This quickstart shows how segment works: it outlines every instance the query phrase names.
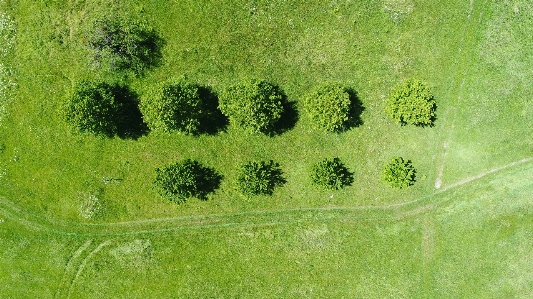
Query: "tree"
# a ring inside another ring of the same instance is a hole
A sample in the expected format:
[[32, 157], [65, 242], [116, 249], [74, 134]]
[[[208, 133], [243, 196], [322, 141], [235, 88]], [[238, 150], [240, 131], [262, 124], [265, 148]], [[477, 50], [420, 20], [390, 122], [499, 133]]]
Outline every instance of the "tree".
[[249, 162], [243, 165], [238, 169], [237, 182], [237, 186], [242, 193], [249, 196], [260, 195], [260, 194], [267, 195], [272, 195], [275, 188], [282, 185], [286, 182], [282, 176], [282, 172], [278, 164], [270, 160], [269, 162], [261, 161], [255, 161]]
[[311, 177], [313, 184], [326, 190], [337, 190], [353, 183], [353, 176], [344, 165], [339, 158], [336, 157], [332, 159], [327, 158], [313, 165], [311, 169]]
[[315, 87], [303, 100], [304, 108], [312, 122], [313, 127], [316, 129], [328, 132], [337, 132], [345, 129], [347, 121], [349, 120], [351, 105], [350, 95], [347, 89], [341, 85], [334, 83], [326, 83]]
[[156, 169], [156, 177], [154, 181], [154, 185], [159, 194], [166, 199], [180, 203], [191, 197], [194, 197], [205, 200], [208, 194], [213, 192], [219, 186], [222, 176], [213, 169], [205, 166], [194, 160], [188, 159], [178, 162]]
[[229, 87], [221, 93], [219, 109], [229, 118], [231, 123], [246, 130], [251, 133], [257, 133], [272, 134], [275, 128], [275, 124], [279, 121], [284, 111], [283, 105], [284, 95], [277, 87], [265, 81], [253, 79], [249, 80], [245, 80], [235, 85]]
[[175, 131], [179, 131], [188, 134], [198, 134], [200, 131], [201, 122], [207, 112], [200, 95], [198, 86], [186, 82], [182, 80], [169, 80], [156, 86], [141, 98], [141, 103], [140, 107], [145, 121], [149, 126], [151, 130], [168, 132]]
[[87, 34], [87, 44], [93, 53], [94, 61], [98, 66], [102, 66], [111, 70], [130, 70], [137, 74], [140, 74], [147, 69], [158, 64], [161, 57], [160, 49], [163, 43], [154, 30], [144, 21], [132, 18], [114, 17], [104, 17], [95, 19]]
[[113, 90], [114, 86], [103, 82], [99, 83], [95, 83], [83, 81], [76, 84], [73, 94], [65, 103], [63, 111], [66, 120], [75, 130], [96, 135], [111, 137], [117, 133], [118, 125], [121, 121], [120, 117], [122, 105], [115, 97]]
[[433, 124], [435, 117], [436, 104], [432, 94], [426, 84], [417, 79], [409, 79], [394, 87], [390, 94], [387, 96], [386, 112], [390, 117], [402, 125], [411, 124], [418, 126], [427, 126]]
[[401, 189], [406, 188], [414, 184], [416, 171], [410, 160], [405, 160], [401, 157], [395, 157], [386, 165], [383, 170], [382, 177], [383, 181], [387, 183], [392, 187]]

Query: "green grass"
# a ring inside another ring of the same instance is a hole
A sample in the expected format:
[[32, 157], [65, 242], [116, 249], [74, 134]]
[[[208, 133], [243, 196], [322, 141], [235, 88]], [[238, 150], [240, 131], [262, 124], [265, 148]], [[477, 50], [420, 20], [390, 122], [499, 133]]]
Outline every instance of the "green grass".
[[[441, 190], [466, 179], [532, 155], [531, 52], [529, 36], [532, 8], [528, 1], [358, 1], [161, 1], [121, 1], [119, 13], [142, 12], [165, 40], [164, 64], [141, 78], [121, 78], [141, 95], [153, 83], [185, 74], [190, 81], [211, 86], [217, 93], [240, 78], [254, 76], [278, 84], [298, 107], [301, 97], [322, 81], [334, 81], [355, 88], [364, 106], [363, 125], [338, 135], [315, 132], [302, 114], [294, 129], [274, 138], [258, 135], [247, 135], [231, 127], [216, 136], [148, 135], [135, 140], [103, 139], [69, 133], [57, 110], [77, 80], [88, 78], [112, 78], [112, 73], [88, 68], [88, 52], [82, 47], [83, 25], [96, 15], [110, 10], [108, 0], [90, 1], [5, 1], [0, 8], [17, 20], [16, 48], [0, 61], [14, 72], [10, 79], [18, 85], [11, 100], [0, 102], [7, 109], [0, 126], [0, 142], [5, 148], [0, 154], [0, 194], [10, 201], [0, 203], [0, 284], [5, 298], [66, 297], [70, 287], [70, 298], [118, 297], [245, 298], [253, 297], [404, 298], [531, 298], [532, 287], [529, 233], [531, 229], [531, 163], [517, 166], [440, 193], [434, 187], [437, 178], [443, 179]], [[225, 176], [220, 189], [207, 201], [192, 200], [180, 206], [164, 200], [151, 188], [156, 167], [190, 157], [218, 170]], [[410, 77], [420, 78], [429, 83], [437, 103], [437, 120], [434, 128], [398, 127], [384, 112], [386, 94], [396, 83]], [[287, 183], [270, 197], [247, 198], [239, 194], [234, 183], [238, 166], [248, 160], [271, 160], [281, 163]], [[354, 174], [354, 184], [336, 192], [324, 192], [313, 187], [307, 173], [311, 165], [327, 157], [339, 157]], [[381, 167], [395, 155], [410, 159], [417, 170], [417, 181], [412, 188], [398, 191], [381, 182]], [[161, 221], [119, 224], [115, 222], [167, 218]], [[70, 258], [87, 240], [93, 240], [76, 258]], [[95, 212], [92, 218], [83, 218], [81, 206]]]

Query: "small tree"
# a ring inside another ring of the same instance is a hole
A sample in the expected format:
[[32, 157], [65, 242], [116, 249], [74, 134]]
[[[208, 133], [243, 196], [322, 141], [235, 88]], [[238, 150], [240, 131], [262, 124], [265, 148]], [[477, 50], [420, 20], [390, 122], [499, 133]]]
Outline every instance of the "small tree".
[[246, 130], [251, 133], [262, 133], [269, 134], [273, 133], [275, 124], [280, 120], [284, 110], [282, 102], [284, 97], [281, 91], [275, 86], [265, 81], [252, 79], [253, 80], [245, 80], [238, 84], [231, 86], [221, 93], [219, 109], [229, 118], [231, 123]]
[[131, 70], [138, 75], [148, 68], [156, 65], [161, 55], [160, 51], [161, 41], [154, 30], [144, 21], [133, 19], [128, 19], [114, 16], [99, 18], [94, 20], [87, 34], [87, 43], [89, 47], [93, 52], [94, 61], [98, 65], [113, 70]]
[[336, 157], [332, 159], [327, 158], [313, 165], [311, 169], [311, 178], [313, 183], [319, 187], [328, 190], [337, 190], [353, 183], [353, 174], [349, 172], [340, 159]]
[[304, 99], [304, 107], [315, 129], [322, 130], [328, 132], [337, 132], [345, 129], [345, 125], [349, 118], [351, 104], [350, 95], [345, 87], [335, 83], [327, 83], [318, 86], [311, 91]]
[[113, 91], [115, 87], [106, 83], [94, 83], [83, 81], [76, 85], [73, 94], [65, 103], [63, 110], [66, 121], [77, 131], [90, 133], [96, 135], [111, 137], [117, 133], [118, 125], [121, 121], [120, 116], [121, 114], [122, 104], [116, 99]]
[[175, 131], [179, 131], [188, 134], [198, 134], [200, 129], [200, 122], [206, 113], [203, 101], [200, 97], [198, 86], [186, 82], [182, 80], [170, 80], [159, 84], [142, 97], [140, 107], [145, 121], [149, 126], [151, 130], [168, 132]]
[[282, 172], [278, 164], [270, 160], [269, 162], [259, 161], [261, 162], [255, 161], [249, 162], [241, 166], [238, 171], [237, 181], [237, 185], [240, 191], [244, 194], [250, 196], [258, 195], [262, 194], [267, 195], [272, 195], [275, 188], [282, 185], [286, 182], [282, 176]]
[[395, 86], [387, 98], [386, 111], [390, 117], [402, 125], [411, 124], [418, 126], [423, 126], [432, 125], [435, 117], [436, 104], [430, 91], [426, 84], [417, 79], [409, 79]]
[[416, 171], [410, 160], [405, 160], [400, 157], [395, 157], [385, 166], [383, 170], [382, 177], [383, 181], [387, 183], [392, 187], [401, 189], [406, 188], [414, 184]]
[[195, 197], [201, 199], [206, 199], [208, 194], [218, 188], [222, 177], [213, 169], [204, 166], [195, 160], [188, 159], [183, 161], [174, 163], [162, 168], [156, 168], [156, 177], [154, 185], [160, 195], [165, 198], [179, 203], [191, 197]]

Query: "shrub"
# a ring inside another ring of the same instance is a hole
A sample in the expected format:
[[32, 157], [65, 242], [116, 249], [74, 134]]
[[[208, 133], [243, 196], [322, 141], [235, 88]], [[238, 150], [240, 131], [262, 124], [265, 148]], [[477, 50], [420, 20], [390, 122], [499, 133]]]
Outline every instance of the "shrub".
[[145, 121], [149, 126], [151, 130], [168, 132], [175, 131], [179, 131], [188, 134], [198, 134], [200, 129], [200, 123], [206, 112], [203, 101], [200, 97], [198, 86], [183, 81], [175, 80], [170, 80], [158, 85], [141, 98], [141, 109]]
[[177, 202], [181, 202], [188, 198], [193, 197], [201, 199], [206, 199], [208, 194], [217, 189], [222, 178], [214, 169], [206, 167], [194, 160], [188, 159], [178, 162], [156, 169], [156, 177], [154, 185], [159, 194], [166, 199]]
[[102, 66], [112, 70], [132, 70], [134, 73], [139, 74], [151, 67], [157, 64], [161, 56], [160, 50], [161, 44], [161, 40], [153, 29], [144, 21], [133, 19], [128, 19], [114, 16], [99, 18], [94, 20], [91, 27], [88, 32], [86, 39], [89, 47], [93, 53], [94, 61], [98, 67]]
[[76, 85], [73, 94], [66, 102], [64, 107], [64, 115], [68, 123], [77, 131], [110, 137], [116, 134], [118, 129], [118, 124], [121, 120], [119, 115], [122, 108], [122, 104], [116, 100], [113, 90], [115, 86], [105, 83], [94, 83], [83, 81]]
[[311, 178], [313, 183], [319, 187], [326, 189], [333, 190], [337, 190], [345, 186], [351, 185], [353, 182], [353, 176], [344, 165], [339, 158], [335, 158], [331, 159], [327, 158], [325, 160], [321, 161], [311, 167]]
[[253, 80], [245, 80], [238, 84], [231, 86], [221, 93], [219, 109], [229, 118], [231, 123], [246, 130], [251, 133], [259, 133], [272, 134], [275, 128], [275, 124], [279, 121], [284, 111], [282, 103], [284, 96], [278, 87], [264, 81], [252, 79]]
[[349, 117], [351, 105], [350, 95], [347, 89], [340, 85], [335, 83], [327, 83], [318, 86], [311, 91], [304, 99], [304, 108], [312, 122], [314, 128], [328, 132], [336, 132], [344, 130]]
[[249, 162], [241, 166], [238, 171], [237, 184], [240, 191], [244, 194], [250, 196], [263, 194], [266, 195], [272, 195], [275, 187], [283, 185], [286, 181], [282, 176], [282, 172], [278, 164], [271, 160], [268, 162], [261, 161], [259, 162], [255, 161]]
[[395, 86], [387, 98], [386, 111], [390, 117], [402, 125], [411, 124], [418, 126], [425, 126], [433, 124], [435, 117], [436, 104], [431, 93], [429, 88], [420, 80], [414, 79], [409, 79]]
[[414, 184], [415, 180], [415, 175], [416, 171], [410, 160], [405, 160], [400, 157], [395, 157], [385, 166], [383, 170], [382, 177], [383, 181], [387, 183], [392, 187], [401, 189], [406, 188]]

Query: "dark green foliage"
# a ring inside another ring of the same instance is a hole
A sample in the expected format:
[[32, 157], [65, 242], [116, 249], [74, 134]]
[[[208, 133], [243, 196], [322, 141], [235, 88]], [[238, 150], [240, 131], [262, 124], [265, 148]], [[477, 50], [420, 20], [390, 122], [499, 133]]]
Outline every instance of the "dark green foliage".
[[105, 136], [109, 137], [113, 136], [118, 132], [117, 119], [122, 108], [122, 104], [116, 100], [113, 92], [114, 86], [106, 83], [94, 83], [83, 81], [76, 84], [74, 92], [65, 104], [64, 109], [65, 118], [70, 125], [78, 131], [90, 133], [96, 135]]
[[323, 160], [312, 166], [311, 171], [311, 178], [313, 183], [318, 186], [324, 189], [337, 190], [345, 186], [351, 185], [353, 182], [353, 174], [349, 172], [340, 159], [336, 157], [332, 159], [327, 158]]
[[161, 53], [162, 41], [155, 32], [146, 22], [132, 18], [125, 18], [117, 16], [99, 18], [94, 20], [87, 34], [87, 41], [88, 45], [93, 52], [94, 60], [97, 67], [104, 67], [115, 71], [130, 70], [137, 74], [141, 74], [147, 69], [157, 65], [161, 59]]
[[174, 163], [164, 167], [156, 169], [156, 177], [154, 185], [160, 195], [165, 198], [179, 203], [190, 197], [194, 197], [205, 200], [208, 194], [214, 192], [218, 187], [222, 178], [214, 169], [204, 166], [195, 160], [188, 159], [183, 161]]
[[286, 181], [282, 176], [282, 172], [278, 164], [270, 160], [269, 162], [261, 161], [260, 162], [256, 161], [249, 162], [241, 166], [238, 171], [237, 184], [240, 191], [244, 194], [250, 196], [263, 194], [266, 195], [272, 195], [275, 187], [283, 185]]
[[405, 160], [400, 157], [395, 157], [385, 166], [383, 170], [382, 177], [383, 181], [389, 183], [391, 187], [402, 189], [402, 188], [406, 188], [414, 184], [416, 171], [410, 160]]
[[156, 86], [141, 98], [141, 109], [145, 121], [149, 126], [151, 130], [169, 132], [174, 131], [178, 131], [190, 134], [198, 134], [200, 130], [200, 123], [206, 113], [206, 109], [200, 95], [198, 86], [186, 82], [182, 80], [169, 80]]
[[231, 123], [242, 128], [251, 133], [261, 133], [270, 134], [274, 133], [276, 124], [280, 119], [284, 111], [284, 107], [283, 103], [284, 97], [283, 93], [275, 86], [265, 81], [252, 79], [250, 80], [245, 80], [238, 84], [228, 87], [220, 96], [220, 103], [219, 108], [229, 119]]
[[393, 119], [402, 125], [411, 124], [419, 126], [432, 126], [435, 119], [436, 102], [435, 102], [429, 88], [421, 80], [415, 79], [409, 79], [395, 86], [387, 98], [386, 113]]
[[75, 85], [74, 91], [64, 104], [62, 112], [67, 122], [78, 132], [87, 133], [99, 136], [112, 137], [116, 135], [122, 138], [136, 138], [146, 133], [147, 129], [145, 124], [142, 121], [142, 117], [138, 107], [138, 102], [137, 95], [131, 91], [128, 87], [115, 84], [110, 84], [103, 82], [96, 83], [85, 81], [81, 81]]
[[345, 127], [349, 118], [351, 106], [350, 94], [346, 88], [336, 83], [326, 83], [315, 87], [304, 99], [304, 107], [312, 122], [314, 128], [320, 130], [331, 132], [335, 132], [342, 131]]

